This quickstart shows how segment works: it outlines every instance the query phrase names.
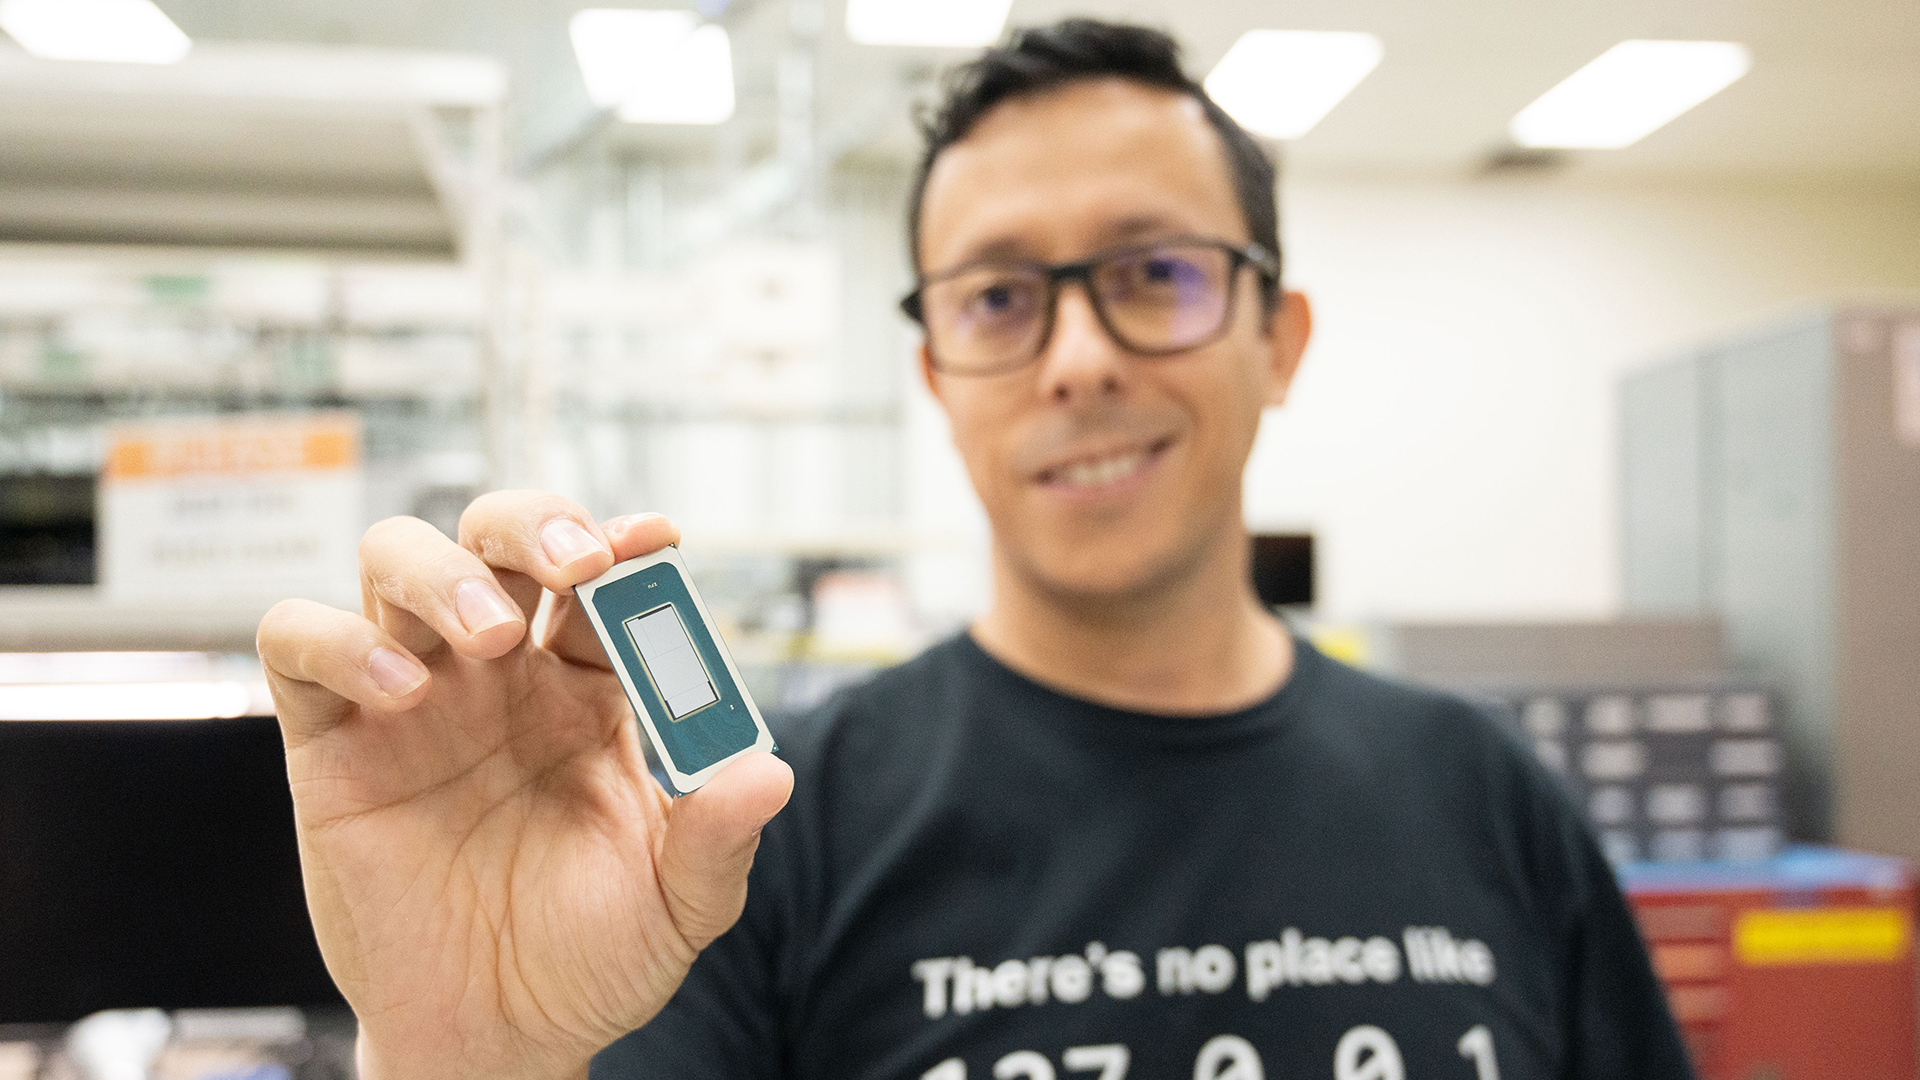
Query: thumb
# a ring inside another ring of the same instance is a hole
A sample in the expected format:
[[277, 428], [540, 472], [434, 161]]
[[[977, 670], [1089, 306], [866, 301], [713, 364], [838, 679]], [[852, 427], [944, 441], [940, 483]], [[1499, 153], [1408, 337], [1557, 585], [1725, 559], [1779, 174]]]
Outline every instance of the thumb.
[[732, 926], [743, 910], [747, 878], [763, 827], [786, 803], [793, 788], [793, 773], [787, 764], [768, 753], [751, 753], [734, 761], [698, 790], [675, 801], [669, 811], [659, 864], [659, 875], [671, 919], [686, 942], [698, 951]]

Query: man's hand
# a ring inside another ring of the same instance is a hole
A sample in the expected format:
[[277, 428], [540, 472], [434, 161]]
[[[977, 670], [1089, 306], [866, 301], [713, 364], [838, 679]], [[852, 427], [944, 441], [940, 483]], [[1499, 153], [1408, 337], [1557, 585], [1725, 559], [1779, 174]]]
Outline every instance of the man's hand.
[[[371, 527], [360, 548], [364, 617], [304, 601], [281, 602], [260, 624], [259, 644], [285, 740], [308, 901], [324, 958], [361, 1024], [360, 1060], [366, 1078], [578, 1076], [596, 1050], [651, 1018], [670, 999], [699, 951], [738, 919], [760, 828], [786, 803], [793, 780], [787, 765], [768, 755], [744, 756], [694, 794], [672, 801], [648, 773], [630, 708], [571, 586], [678, 539], [677, 529], [658, 515], [615, 519], [602, 528], [568, 500], [536, 493], [502, 491], [479, 498], [463, 515], [458, 545], [423, 521], [397, 517]], [[531, 641], [528, 623], [545, 589], [556, 595], [542, 642]]]

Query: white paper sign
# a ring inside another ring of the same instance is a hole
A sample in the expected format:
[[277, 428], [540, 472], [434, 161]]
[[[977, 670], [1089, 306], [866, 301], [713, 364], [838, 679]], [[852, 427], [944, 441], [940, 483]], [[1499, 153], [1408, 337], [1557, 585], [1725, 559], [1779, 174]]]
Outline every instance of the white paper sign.
[[360, 425], [350, 412], [261, 414], [168, 421], [112, 428], [99, 490], [101, 584], [110, 595], [120, 599], [197, 598], [208, 600], [302, 596], [321, 599], [348, 597], [354, 594], [358, 540], [365, 527]]

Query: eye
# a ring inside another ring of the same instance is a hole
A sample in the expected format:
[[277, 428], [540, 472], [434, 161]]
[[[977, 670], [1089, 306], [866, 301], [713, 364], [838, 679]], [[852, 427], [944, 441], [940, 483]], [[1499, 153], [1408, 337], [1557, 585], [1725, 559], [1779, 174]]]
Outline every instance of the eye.
[[1192, 258], [1175, 254], [1156, 254], [1144, 258], [1137, 264], [1135, 272], [1141, 284], [1152, 287], [1189, 286], [1203, 280], [1207, 275], [1205, 269]]
[[1008, 320], [1025, 318], [1034, 306], [1034, 284], [1018, 277], [1007, 276], [987, 279], [975, 285], [968, 291], [965, 306], [968, 313], [976, 319], [1002, 323]]
[[1169, 257], [1150, 258], [1143, 263], [1141, 272], [1144, 279], [1150, 283], [1161, 284], [1171, 282], [1181, 276], [1182, 263], [1178, 260]]

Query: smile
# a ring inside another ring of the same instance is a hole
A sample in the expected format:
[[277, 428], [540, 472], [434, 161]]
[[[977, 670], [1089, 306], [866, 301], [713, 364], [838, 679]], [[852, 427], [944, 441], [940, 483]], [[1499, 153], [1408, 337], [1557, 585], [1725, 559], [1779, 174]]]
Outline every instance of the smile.
[[1172, 438], [1164, 438], [1144, 447], [1131, 447], [1050, 467], [1041, 471], [1036, 479], [1044, 486], [1093, 494], [1119, 488], [1140, 474], [1172, 444]]

